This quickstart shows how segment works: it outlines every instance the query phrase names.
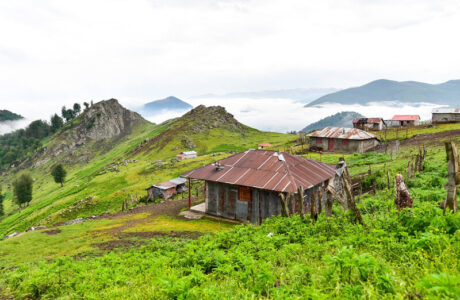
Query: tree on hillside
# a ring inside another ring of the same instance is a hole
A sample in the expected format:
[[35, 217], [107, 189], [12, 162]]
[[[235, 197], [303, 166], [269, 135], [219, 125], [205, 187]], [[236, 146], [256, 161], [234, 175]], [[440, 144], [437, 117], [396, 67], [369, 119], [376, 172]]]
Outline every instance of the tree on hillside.
[[67, 109], [64, 105], [61, 110], [61, 114], [64, 119], [68, 122], [74, 119], [76, 115], [73, 109]]
[[49, 135], [50, 129], [50, 125], [45, 121], [39, 120], [35, 120], [37, 121], [33, 121], [25, 130], [25, 133], [26, 137], [38, 139], [41, 139]]
[[88, 102], [84, 102], [83, 104], [85, 107], [84, 111], [87, 111], [89, 108], [90, 104]]
[[62, 164], [59, 164], [52, 170], [51, 175], [53, 176], [56, 183], [60, 183], [61, 185], [61, 187], [63, 187], [63, 183], [65, 180], [66, 174], [67, 174]]
[[79, 103], [75, 103], [73, 106], [73, 111], [75, 116], [77, 116], [81, 111], [81, 105]]
[[4, 201], [5, 195], [3, 195], [2, 190], [2, 186], [0, 186], [0, 216], [3, 216], [4, 214], [3, 199]]
[[23, 205], [24, 203], [24, 207], [28, 205], [32, 199], [33, 180], [32, 179], [31, 175], [27, 173], [24, 173], [20, 176], [14, 181], [13, 186], [14, 200], [16, 204], [18, 204], [20, 211]]
[[56, 132], [62, 127], [63, 127], [64, 123], [62, 118], [56, 114], [54, 114], [51, 118], [51, 132], [55, 133]]

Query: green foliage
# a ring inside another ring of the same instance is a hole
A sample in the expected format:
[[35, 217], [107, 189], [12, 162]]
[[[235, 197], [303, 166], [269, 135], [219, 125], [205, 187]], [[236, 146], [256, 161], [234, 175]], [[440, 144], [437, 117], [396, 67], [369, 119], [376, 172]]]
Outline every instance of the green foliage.
[[60, 183], [62, 187], [66, 177], [67, 173], [62, 164], [58, 164], [58, 165], [54, 167], [51, 173], [56, 183]]
[[54, 133], [58, 131], [58, 130], [64, 126], [64, 123], [62, 118], [56, 114], [54, 114], [51, 118], [51, 131]]
[[29, 173], [23, 173], [15, 180], [13, 184], [14, 198], [16, 203], [20, 208], [23, 204], [27, 204], [32, 200], [33, 180]]
[[0, 110], [0, 122], [5, 121], [10, 121], [22, 119], [24, 118], [20, 115], [14, 113], [7, 110]]
[[4, 209], [3, 202], [5, 198], [5, 194], [4, 196], [2, 189], [2, 187], [0, 184], [0, 217], [4, 215]]

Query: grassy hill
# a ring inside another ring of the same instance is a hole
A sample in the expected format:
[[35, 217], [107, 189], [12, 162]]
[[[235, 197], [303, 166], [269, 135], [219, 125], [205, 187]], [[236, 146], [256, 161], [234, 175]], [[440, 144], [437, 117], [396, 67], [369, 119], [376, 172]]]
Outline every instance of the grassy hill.
[[361, 118], [365, 116], [355, 112], [340, 112], [322, 119], [309, 125], [305, 127], [302, 131], [307, 132], [315, 130], [324, 128], [329, 126], [336, 127], [353, 127], [352, 119], [357, 118]]
[[390, 80], [380, 79], [358, 87], [346, 89], [323, 96], [305, 106], [309, 107], [326, 103], [357, 104], [365, 105], [371, 102], [384, 101], [396, 101], [408, 103], [418, 103], [423, 102], [448, 105], [457, 107], [460, 100], [460, 80], [453, 80], [439, 84], [430, 84], [412, 81], [399, 82]]
[[[260, 143], [267, 141], [275, 145], [282, 145], [295, 139], [292, 135], [262, 132], [239, 123], [222, 108], [201, 106], [180, 118], [156, 125], [144, 120], [138, 115], [123, 108], [114, 100], [96, 103], [91, 109], [80, 116], [57, 133], [43, 141], [43, 148], [23, 161], [20, 165], [5, 172], [0, 180], [0, 184], [7, 193], [4, 204], [6, 215], [0, 219], [0, 235], [23, 231], [29, 227], [44, 224], [48, 225], [80, 217], [85, 217], [106, 212], [116, 212], [120, 210], [123, 201], [137, 195], [144, 196], [146, 188], [154, 183], [163, 181], [176, 177], [187, 170], [229, 155], [227, 151], [254, 148]], [[35, 180], [34, 185], [33, 200], [28, 207], [19, 212], [17, 206], [12, 203], [11, 181], [23, 171], [29, 171]], [[53, 180], [50, 174], [52, 167], [59, 162], [63, 162], [68, 173], [64, 187], [60, 188]], [[194, 160], [179, 162], [175, 161], [175, 154], [188, 149], [196, 149], [201, 156]], [[78, 201], [92, 197], [84, 205], [78, 205]]]
[[[452, 139], [460, 146], [460, 136], [449, 134], [455, 126], [448, 124], [427, 136], [417, 135], [402, 142], [399, 156], [380, 153], [350, 154], [345, 156], [351, 175], [366, 174], [363, 185], [378, 187], [375, 195], [371, 193], [362, 195], [358, 203], [365, 225], [356, 224], [350, 212], [345, 212], [336, 202], [331, 219], [321, 214], [316, 222], [308, 217], [304, 221], [300, 217], [267, 219], [262, 226], [238, 226], [209, 219], [190, 220], [162, 214], [160, 210], [182, 200], [174, 200], [154, 205], [149, 212], [132, 212], [77, 224], [52, 228], [47, 233], [36, 231], [0, 242], [0, 264], [6, 267], [0, 270], [0, 296], [23, 298], [80, 298], [107, 299], [120, 298], [143, 299], [271, 299], [275, 298], [344, 299], [366, 298], [371, 299], [456, 299], [460, 291], [460, 215], [448, 212], [445, 216], [438, 203], [444, 199], [447, 169], [443, 141]], [[149, 151], [133, 152], [140, 162], [118, 167], [120, 172], [104, 173], [91, 179], [84, 188], [100, 194], [96, 197], [116, 199], [115, 191], [110, 192], [110, 185], [134, 185], [145, 177], [156, 179], [172, 176], [180, 171], [224, 157], [225, 153], [200, 156], [197, 160], [177, 162], [162, 169], [146, 159], [156, 157], [156, 149], [162, 143], [142, 143]], [[405, 181], [414, 199], [414, 208], [398, 212], [394, 205], [394, 186], [387, 190], [386, 172], [392, 177], [397, 173], [405, 174], [408, 162], [423, 142], [428, 150], [425, 169]], [[178, 119], [164, 125], [138, 129], [134, 136], [155, 138], [170, 128], [188, 128]], [[342, 154], [312, 154], [307, 157], [335, 164]], [[75, 178], [83, 178], [83, 172], [92, 172], [81, 168], [73, 173], [74, 178], [62, 190], [75, 188]], [[128, 143], [119, 147], [119, 153], [130, 153], [134, 149]], [[100, 167], [113, 160], [108, 153], [100, 158]], [[55, 190], [49, 186], [46, 191]]]

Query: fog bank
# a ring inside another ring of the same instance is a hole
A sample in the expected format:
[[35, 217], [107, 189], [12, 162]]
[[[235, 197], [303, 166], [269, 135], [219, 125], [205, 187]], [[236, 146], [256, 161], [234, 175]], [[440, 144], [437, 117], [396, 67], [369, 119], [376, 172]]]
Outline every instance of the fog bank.
[[[225, 99], [215, 98], [204, 98], [202, 99], [186, 99], [185, 101], [191, 104], [195, 107], [201, 104], [208, 106], [217, 105], [223, 106], [239, 121], [244, 124], [264, 131], [285, 132], [294, 130], [297, 131], [312, 123], [341, 111], [355, 111], [367, 117], [381, 117], [385, 119], [389, 119], [396, 114], [416, 114], [420, 115], [422, 120], [427, 120], [431, 119], [431, 110], [440, 106], [426, 103], [414, 104], [394, 103], [390, 102], [372, 103], [366, 106], [362, 105], [327, 104], [315, 107], [304, 107], [304, 103], [299, 103], [290, 99], [262, 99], [240, 98]], [[183, 114], [173, 111], [166, 111], [161, 114], [148, 118], [151, 122], [159, 123], [171, 118], [178, 117]]]

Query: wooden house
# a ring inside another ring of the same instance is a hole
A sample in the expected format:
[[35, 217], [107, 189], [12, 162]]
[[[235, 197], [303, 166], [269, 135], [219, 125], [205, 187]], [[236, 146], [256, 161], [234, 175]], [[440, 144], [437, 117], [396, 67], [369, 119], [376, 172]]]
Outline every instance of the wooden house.
[[[299, 186], [305, 191], [304, 199], [305, 207], [309, 205], [312, 194], [321, 186], [327, 185], [329, 179], [335, 175], [335, 166], [280, 152], [264, 150], [248, 150], [182, 174], [184, 178], [205, 180], [205, 212], [212, 215], [258, 224], [264, 219], [272, 216], [281, 214], [282, 206], [280, 194], [297, 193]], [[298, 211], [300, 207], [294, 207]]]
[[356, 118], [352, 120], [353, 126], [353, 128], [355, 128], [363, 130], [369, 130], [378, 131], [383, 130], [386, 124], [384, 120], [381, 118]]
[[157, 198], [168, 199], [179, 193], [187, 191], [188, 189], [186, 185], [186, 179], [182, 178], [176, 178], [169, 181], [158, 183], [146, 189], [148, 194], [147, 196], [149, 201], [153, 201]]
[[355, 128], [331, 127], [327, 127], [323, 129], [315, 131], [307, 135], [310, 139], [311, 143], [310, 146], [321, 150], [333, 152], [363, 153], [367, 151], [371, 150], [381, 143], [374, 134]]

